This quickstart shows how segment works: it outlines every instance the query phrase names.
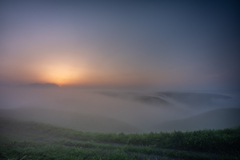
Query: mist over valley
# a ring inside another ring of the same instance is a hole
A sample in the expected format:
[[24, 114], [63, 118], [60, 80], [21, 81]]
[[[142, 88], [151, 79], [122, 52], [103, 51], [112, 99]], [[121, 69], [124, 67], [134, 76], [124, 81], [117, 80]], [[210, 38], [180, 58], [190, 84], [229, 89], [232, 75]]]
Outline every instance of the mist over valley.
[[1, 109], [0, 116], [30, 121], [35, 121], [78, 130], [90, 132], [119, 133], [143, 133], [180, 130], [183, 131], [205, 129], [221, 129], [240, 125], [239, 112], [240, 111], [238, 99], [239, 94], [219, 93], [181, 92], [162, 92], [150, 90], [142, 90], [90, 89], [51, 87], [31, 87], [22, 86], [18, 87], [1, 87]]

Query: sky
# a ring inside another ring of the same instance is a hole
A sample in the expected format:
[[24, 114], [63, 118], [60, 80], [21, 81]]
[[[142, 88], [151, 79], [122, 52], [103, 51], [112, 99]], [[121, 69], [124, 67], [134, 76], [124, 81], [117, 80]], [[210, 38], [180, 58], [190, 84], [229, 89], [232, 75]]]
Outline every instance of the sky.
[[240, 89], [240, 18], [240, 1], [228, 1], [163, 1], [98, 1], [48, 0], [25, 0], [21, 1], [13, 0], [1, 0], [0, 7], [0, 85], [18, 85], [36, 83], [53, 83], [64, 86], [148, 86], [186, 88], [221, 88]]

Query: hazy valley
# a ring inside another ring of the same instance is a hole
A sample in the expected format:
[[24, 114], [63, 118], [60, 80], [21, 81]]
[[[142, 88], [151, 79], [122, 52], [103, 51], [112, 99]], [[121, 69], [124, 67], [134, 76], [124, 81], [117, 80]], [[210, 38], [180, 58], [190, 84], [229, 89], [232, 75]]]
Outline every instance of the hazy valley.
[[73, 88], [47, 87], [24, 87], [10, 88], [4, 87], [1, 93], [1, 108], [0, 117], [9, 117], [17, 119], [35, 121], [78, 130], [91, 132], [132, 133], [143, 133], [180, 130], [183, 131], [205, 129], [221, 129], [235, 127], [240, 125], [239, 112], [240, 112], [238, 94], [190, 92], [161, 92], [145, 90], [133, 90], [129, 91], [117, 90], [101, 90]]

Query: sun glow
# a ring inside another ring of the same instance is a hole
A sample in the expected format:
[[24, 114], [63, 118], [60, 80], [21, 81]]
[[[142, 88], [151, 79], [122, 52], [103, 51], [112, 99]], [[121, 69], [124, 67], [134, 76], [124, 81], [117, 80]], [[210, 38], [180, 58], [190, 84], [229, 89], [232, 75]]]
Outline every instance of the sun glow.
[[58, 84], [59, 86], [73, 84], [79, 83], [81, 80], [82, 74], [83, 72], [76, 68], [70, 66], [64, 65], [56, 65], [48, 67], [47, 67], [46, 71], [43, 73], [44, 81], [45, 81]]

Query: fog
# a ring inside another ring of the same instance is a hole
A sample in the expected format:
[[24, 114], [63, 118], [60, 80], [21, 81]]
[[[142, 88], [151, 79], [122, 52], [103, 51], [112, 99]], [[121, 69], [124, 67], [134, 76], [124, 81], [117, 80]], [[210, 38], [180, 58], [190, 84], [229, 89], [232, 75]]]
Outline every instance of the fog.
[[[31, 87], [33, 86], [10, 87], [2, 86], [0, 94], [0, 105], [1, 109], [0, 116], [26, 120], [36, 121], [79, 130], [86, 131], [97, 132], [136, 133], [166, 131], [180, 130], [213, 129], [218, 128], [235, 127], [240, 124], [239, 115], [239, 93], [225, 93], [201, 92], [193, 91], [189, 92], [172, 91], [164, 92], [146, 89], [130, 90], [104, 89], [93, 89], [53, 87]], [[185, 126], [181, 129], [181, 121], [186, 124], [187, 117], [192, 124]], [[208, 114], [207, 119], [205, 115], [201, 121], [201, 114]], [[194, 117], [198, 117], [198, 121], [194, 124]], [[230, 110], [235, 107], [237, 110]], [[179, 126], [177, 128], [174, 122]], [[207, 121], [211, 121], [211, 125]], [[169, 124], [167, 128], [165, 126]]]
[[170, 1], [143, 1], [139, 2], [131, 1], [77, 1], [73, 0], [63, 1], [56, 0], [26, 1], [13, 0], [9, 1], [0, 0], [0, 7], [0, 111], [0, 117], [6, 117], [24, 120], [36, 121], [79, 130], [93, 132], [139, 133], [181, 130], [216, 129], [240, 126], [240, 82], [240, 68], [239, 25], [240, 5], [239, 1], [221, 1], [217, 2], [199, 1], [190, 2]]

